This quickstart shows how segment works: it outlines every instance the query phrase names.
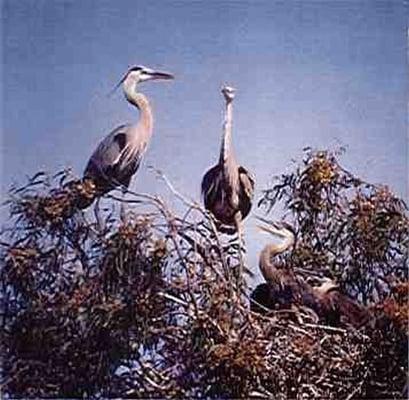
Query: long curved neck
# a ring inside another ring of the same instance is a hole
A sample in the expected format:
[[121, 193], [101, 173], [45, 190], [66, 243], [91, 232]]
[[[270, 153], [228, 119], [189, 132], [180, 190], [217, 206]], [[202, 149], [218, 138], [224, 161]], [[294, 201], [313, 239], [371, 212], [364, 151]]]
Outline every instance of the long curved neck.
[[291, 247], [294, 243], [294, 236], [288, 236], [282, 243], [278, 244], [270, 244], [265, 246], [260, 255], [259, 266], [261, 272], [266, 282], [272, 281], [276, 275], [276, 268], [273, 262], [272, 263], [272, 258], [277, 255], [282, 253]]
[[[232, 101], [227, 99], [226, 104], [226, 115], [224, 125], [224, 129], [219, 162], [223, 169], [223, 174], [227, 185], [226, 186], [227, 189], [232, 190], [239, 187], [238, 183], [239, 177], [238, 169], [233, 150], [232, 145]], [[235, 206], [237, 206], [238, 199], [238, 195], [235, 190], [233, 194], [234, 195], [231, 199]]]
[[223, 127], [223, 135], [220, 156], [219, 163], [221, 164], [226, 162], [233, 155], [232, 140], [232, 101], [227, 99], [226, 104], [226, 110], [225, 119]]
[[150, 135], [152, 133], [153, 125], [153, 116], [152, 109], [148, 100], [146, 96], [141, 93], [136, 91], [135, 86], [135, 82], [129, 81], [125, 81], [124, 86], [124, 91], [126, 99], [133, 105], [139, 109], [140, 113], [140, 118], [137, 126], [141, 126], [145, 129], [142, 130]]

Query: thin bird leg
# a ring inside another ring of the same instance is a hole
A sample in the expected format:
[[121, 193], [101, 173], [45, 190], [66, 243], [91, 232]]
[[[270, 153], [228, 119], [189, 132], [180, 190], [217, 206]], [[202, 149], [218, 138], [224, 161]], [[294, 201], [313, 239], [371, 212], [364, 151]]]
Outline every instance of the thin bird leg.
[[244, 263], [244, 259], [242, 251], [243, 245], [242, 221], [242, 220], [240, 211], [235, 214], [235, 221], [236, 229], [238, 234], [239, 250], [239, 261], [240, 265], [239, 266], [238, 275], [237, 279], [238, 287], [241, 287], [243, 281]]
[[103, 233], [104, 229], [105, 229], [105, 225], [102, 219], [100, 211], [100, 206], [99, 208], [100, 202], [100, 197], [98, 197], [95, 203], [94, 209], [94, 213], [97, 225], [97, 231], [98, 229], [99, 233]]
[[125, 194], [126, 196], [127, 188], [123, 186], [122, 187], [122, 198], [120, 206], [120, 219], [123, 225], [126, 225], [127, 223], [127, 215], [125, 203]]

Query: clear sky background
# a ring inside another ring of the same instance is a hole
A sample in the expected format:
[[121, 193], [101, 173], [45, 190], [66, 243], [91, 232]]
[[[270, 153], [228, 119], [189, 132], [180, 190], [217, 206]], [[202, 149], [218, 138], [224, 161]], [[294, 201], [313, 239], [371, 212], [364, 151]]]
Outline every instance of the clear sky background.
[[[180, 191], [196, 199], [200, 196], [200, 182], [205, 170], [217, 161], [222, 129], [223, 101], [220, 90], [222, 84], [227, 83], [237, 88], [234, 112], [233, 140], [238, 161], [255, 173], [257, 180], [257, 200], [273, 175], [289, 169], [292, 158], [300, 157], [303, 146], [335, 149], [339, 144], [348, 148], [342, 160], [345, 167], [370, 182], [388, 184], [398, 195], [406, 197], [407, 171], [407, 50], [407, 11], [402, 0], [253, 1], [87, 0], [3, 0], [1, 20], [2, 32], [2, 150], [2, 193], [13, 182], [24, 182], [24, 176], [40, 170], [55, 171], [68, 165], [80, 175], [99, 140], [120, 123], [137, 121], [137, 111], [127, 104], [120, 90], [112, 97], [106, 96], [130, 66], [141, 64], [175, 73], [176, 80], [172, 82], [149, 82], [140, 87], [151, 99], [155, 114], [154, 135], [143, 165], [130, 186], [134, 190], [170, 196], [165, 187], [146, 167], [152, 165], [163, 170]], [[268, 238], [254, 231], [254, 222], [250, 216], [246, 224], [250, 262], [256, 263], [258, 251]]]

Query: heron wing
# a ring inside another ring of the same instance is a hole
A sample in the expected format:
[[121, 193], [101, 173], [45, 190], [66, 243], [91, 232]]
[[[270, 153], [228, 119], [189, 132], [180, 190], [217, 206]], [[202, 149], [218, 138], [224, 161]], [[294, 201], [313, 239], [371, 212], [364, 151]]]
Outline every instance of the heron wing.
[[[105, 138], [101, 142], [90, 158], [84, 173], [84, 177], [88, 177], [94, 179], [97, 183], [106, 184], [114, 176], [114, 172], [124, 150], [128, 142], [128, 137], [127, 133], [129, 129], [130, 125], [121, 125], [115, 129]], [[137, 165], [133, 168], [137, 170]]]
[[239, 169], [239, 177], [241, 189], [240, 192], [240, 208], [241, 214], [243, 219], [248, 215], [251, 209], [253, 196], [254, 196], [254, 192], [255, 182], [254, 178], [244, 167], [240, 166]]
[[222, 171], [219, 165], [215, 165], [215, 166], [209, 169], [205, 174], [203, 178], [201, 186], [201, 190], [204, 201], [205, 207], [208, 209], [212, 209], [212, 207], [218, 198], [219, 191], [221, 186], [223, 176], [222, 175]]
[[244, 191], [246, 195], [249, 199], [252, 199], [254, 194], [255, 180], [251, 173], [246, 169], [240, 165], [239, 170], [239, 176], [240, 182]]
[[91, 157], [90, 161], [93, 161], [97, 163], [99, 167], [104, 168], [112, 166], [117, 163], [120, 157], [122, 151], [126, 145], [127, 141], [127, 132], [129, 128], [129, 125], [121, 125], [112, 131], [98, 146]]

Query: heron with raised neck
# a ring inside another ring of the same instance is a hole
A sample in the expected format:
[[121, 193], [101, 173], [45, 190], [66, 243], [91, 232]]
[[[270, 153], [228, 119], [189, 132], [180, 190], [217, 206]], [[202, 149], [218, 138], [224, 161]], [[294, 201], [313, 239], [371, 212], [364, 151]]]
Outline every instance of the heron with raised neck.
[[232, 141], [233, 103], [236, 91], [232, 86], [224, 86], [221, 91], [225, 101], [225, 118], [223, 126], [223, 132], [219, 158], [218, 163], [208, 170], [205, 174], [202, 180], [201, 187], [205, 208], [211, 212], [215, 219], [217, 228], [220, 232], [230, 234], [237, 232], [239, 238], [240, 274], [243, 267], [243, 261], [241, 251], [241, 246], [243, 241], [242, 228], [242, 222], [247, 216], [251, 209], [255, 182], [253, 176], [242, 166], [238, 164], [233, 150]]
[[117, 85], [114, 90], [122, 85], [124, 94], [127, 101], [139, 110], [139, 120], [134, 124], [124, 124], [117, 127], [102, 140], [91, 156], [85, 169], [83, 177], [84, 181], [91, 181], [95, 188], [95, 196], [81, 203], [79, 208], [84, 208], [90, 205], [96, 197], [100, 197], [119, 186], [124, 192], [128, 189], [132, 177], [137, 171], [151, 138], [153, 130], [153, 113], [148, 97], [137, 90], [140, 83], [152, 80], [169, 80], [174, 78], [172, 74], [154, 70], [144, 66], [136, 66], [129, 69]]

